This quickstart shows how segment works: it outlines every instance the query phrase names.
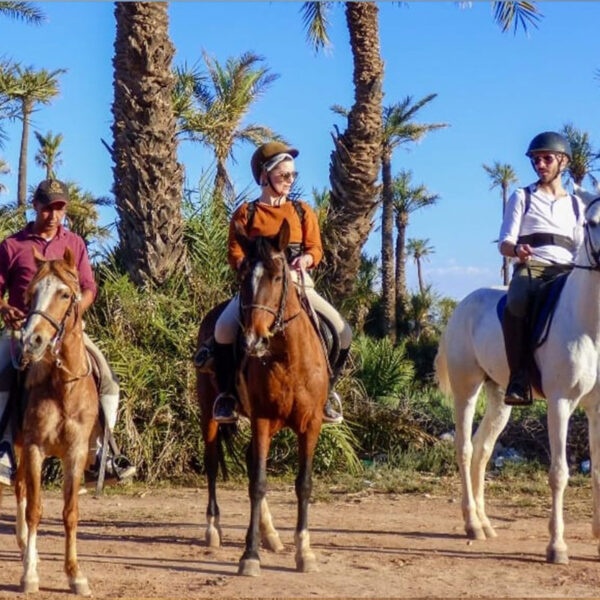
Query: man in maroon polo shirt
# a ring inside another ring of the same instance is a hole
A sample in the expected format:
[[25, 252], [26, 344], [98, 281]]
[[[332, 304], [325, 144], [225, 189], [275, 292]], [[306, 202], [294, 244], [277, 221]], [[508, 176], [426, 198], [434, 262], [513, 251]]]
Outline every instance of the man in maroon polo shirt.
[[[63, 227], [62, 223], [69, 198], [68, 187], [60, 181], [50, 179], [40, 182], [33, 196], [33, 206], [36, 216], [35, 221], [28, 223], [24, 229], [5, 239], [0, 245], [0, 315], [6, 328], [0, 339], [0, 484], [11, 485], [14, 479], [14, 464], [12, 428], [8, 423], [9, 396], [14, 376], [11, 355], [11, 330], [20, 330], [28, 311], [25, 301], [25, 291], [37, 270], [32, 249], [36, 248], [46, 259], [61, 259], [67, 246], [73, 252], [78, 271], [81, 291], [80, 310], [84, 313], [94, 301], [97, 290], [85, 244], [81, 237]], [[116, 422], [119, 398], [119, 384], [102, 353], [84, 332], [84, 345], [94, 356], [100, 368], [100, 403], [109, 427], [113, 429]], [[132, 479], [136, 470], [126, 457], [112, 457], [107, 458], [106, 482]], [[101, 442], [96, 440], [96, 457], [93, 465], [86, 473], [86, 480], [92, 480], [98, 476]], [[2, 299], [8, 290], [8, 301]]]

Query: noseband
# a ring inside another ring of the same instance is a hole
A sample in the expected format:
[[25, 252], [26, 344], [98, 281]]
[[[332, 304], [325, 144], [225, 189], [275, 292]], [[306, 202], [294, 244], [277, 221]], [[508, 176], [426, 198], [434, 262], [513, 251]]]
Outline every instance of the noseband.
[[284, 317], [286, 307], [289, 282], [288, 281], [288, 274], [287, 263], [283, 257], [273, 257], [282, 261], [282, 278], [283, 282], [281, 295], [279, 301], [278, 309], [276, 310], [266, 305], [254, 303], [248, 304], [242, 304], [240, 301], [240, 321], [243, 325], [243, 311], [249, 309], [263, 310], [275, 316], [273, 323], [269, 329], [269, 333], [273, 335], [284, 330], [288, 323], [299, 315], [301, 310], [286, 319]]

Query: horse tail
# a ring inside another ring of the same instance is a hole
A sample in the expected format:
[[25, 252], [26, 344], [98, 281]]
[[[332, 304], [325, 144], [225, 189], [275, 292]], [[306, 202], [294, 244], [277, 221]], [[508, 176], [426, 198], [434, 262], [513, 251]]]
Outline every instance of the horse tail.
[[243, 471], [245, 468], [239, 459], [239, 454], [236, 450], [234, 440], [238, 430], [237, 424], [233, 423], [229, 424], [223, 424], [219, 425], [217, 436], [217, 448], [218, 462], [225, 482], [229, 477], [229, 473], [226, 460], [226, 455], [230, 456]]
[[444, 395], [450, 396], [452, 392], [448, 372], [448, 368], [445, 339], [445, 332], [440, 339], [437, 353], [434, 361], [435, 377], [438, 386]]

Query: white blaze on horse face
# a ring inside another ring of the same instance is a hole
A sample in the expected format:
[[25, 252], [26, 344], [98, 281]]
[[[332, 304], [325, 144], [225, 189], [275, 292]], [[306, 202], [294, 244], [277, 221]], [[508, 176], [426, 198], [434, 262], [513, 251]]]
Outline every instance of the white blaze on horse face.
[[[46, 319], [39, 314], [34, 314], [29, 317], [22, 333], [23, 347], [24, 351], [37, 354], [43, 351], [48, 343], [56, 333], [54, 326]], [[40, 280], [36, 285], [30, 306], [30, 311], [37, 311], [46, 313], [53, 317], [60, 322], [62, 317], [57, 318], [57, 316], [50, 313], [50, 308], [55, 295], [66, 292], [70, 292], [69, 288], [57, 277], [52, 274]]]
[[253, 299], [255, 299], [259, 291], [260, 287], [260, 283], [264, 274], [264, 267], [261, 261], [255, 265], [252, 275], [252, 287]]

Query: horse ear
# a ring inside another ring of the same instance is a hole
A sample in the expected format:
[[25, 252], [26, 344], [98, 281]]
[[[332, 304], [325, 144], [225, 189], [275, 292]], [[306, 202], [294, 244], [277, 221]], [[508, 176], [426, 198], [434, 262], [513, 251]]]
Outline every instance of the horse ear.
[[[575, 196], [579, 198], [586, 206], [591, 202], [598, 197], [598, 196], [587, 191], [575, 183], [573, 184], [574, 192]], [[600, 189], [597, 190], [600, 192]]]
[[281, 252], [285, 251], [289, 243], [290, 235], [290, 226], [288, 220], [284, 219], [281, 226], [279, 231], [275, 239], [275, 245], [277, 249]]
[[46, 262], [46, 260], [43, 256], [37, 249], [36, 247], [32, 247], [32, 252], [34, 260], [38, 269], [42, 264]]
[[235, 238], [238, 243], [241, 247], [244, 252], [244, 256], [248, 256], [250, 247], [251, 241], [246, 232], [244, 226], [240, 223], [236, 221], [234, 224], [235, 234]]
[[75, 261], [73, 252], [70, 247], [67, 247], [64, 252], [63, 259], [66, 263], [69, 268], [75, 268]]

